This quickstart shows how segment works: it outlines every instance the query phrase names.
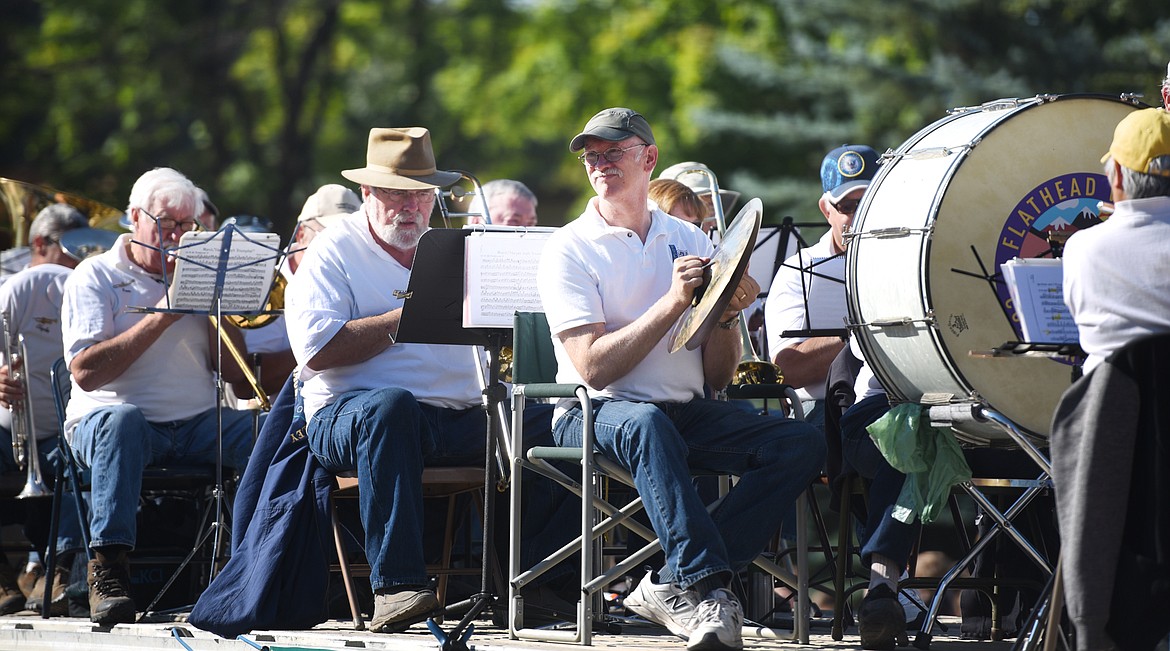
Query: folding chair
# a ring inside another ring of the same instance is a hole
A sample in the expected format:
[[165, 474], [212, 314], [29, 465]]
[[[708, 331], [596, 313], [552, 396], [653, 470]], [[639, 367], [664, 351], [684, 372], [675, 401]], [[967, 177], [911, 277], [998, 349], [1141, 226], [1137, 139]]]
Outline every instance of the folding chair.
[[[556, 364], [549, 327], [543, 313], [517, 313], [514, 326], [512, 431], [517, 440], [521, 440], [525, 398], [576, 398], [583, 405], [583, 447], [533, 447], [524, 455], [518, 445], [512, 448], [511, 536], [509, 567], [509, 635], [514, 639], [531, 639], [591, 645], [595, 615], [602, 612], [601, 591], [617, 579], [632, 571], [661, 548], [654, 531], [631, 517], [642, 508], [641, 498], [637, 497], [619, 508], [602, 497], [600, 487], [603, 479], [614, 480], [633, 487], [633, 480], [625, 470], [593, 450], [594, 435], [591, 402], [585, 385], [555, 384]], [[521, 523], [522, 469], [528, 469], [547, 477], [583, 499], [581, 535], [526, 571], [520, 567], [519, 535]], [[575, 555], [579, 556], [581, 596], [577, 603], [575, 630], [551, 630], [524, 628], [524, 603], [520, 590], [556, 565]], [[646, 545], [606, 571], [599, 573], [602, 551], [601, 538], [620, 525], [648, 541]], [[763, 556], [755, 558], [755, 565], [799, 591], [798, 578]], [[556, 461], [581, 464], [580, 480], [564, 474], [555, 465]], [[781, 639], [780, 635], [769, 629], [759, 628], [747, 631], [759, 637]], [[800, 603], [807, 603], [807, 593], [799, 592]], [[598, 522], [596, 512], [604, 513], [605, 519]], [[802, 635], [807, 644], [806, 627]], [[717, 501], [707, 507], [715, 508]]]
[[[451, 575], [481, 576], [482, 569], [479, 563], [463, 567], [453, 567], [452, 559], [457, 527], [458, 498], [462, 495], [470, 496], [475, 506], [474, 512], [482, 518], [483, 504], [484, 470], [482, 466], [424, 467], [422, 477], [424, 498], [445, 498], [447, 507], [440, 563], [427, 566], [427, 573], [438, 577], [436, 595], [440, 604], [446, 604], [448, 580]], [[361, 548], [361, 537], [349, 532], [338, 517], [336, 503], [337, 499], [356, 499], [358, 495], [357, 477], [338, 476], [336, 488], [331, 495], [332, 526], [338, 562], [329, 569], [341, 572], [355, 630], [365, 630], [364, 621], [353, 580], [355, 576], [369, 576], [370, 568], [368, 563], [351, 563], [347, 552], [346, 535]], [[493, 550], [492, 562], [497, 585], [503, 585], [502, 572], [494, 555], [494, 545], [485, 544], [484, 548]]]
[[[59, 358], [50, 369], [51, 385], [54, 389], [54, 401], [61, 439], [60, 448], [64, 461], [57, 469], [54, 491], [48, 548], [46, 552], [46, 577], [52, 577], [57, 565], [56, 540], [65, 488], [67, 482], [81, 525], [81, 535], [85, 553], [92, 559], [87, 514], [83, 492], [89, 490], [89, 472], [81, 469], [64, 434], [65, 412], [71, 392], [70, 372], [64, 358]], [[192, 501], [201, 513], [191, 552], [192, 557], [197, 550], [196, 544], [210, 521], [214, 508], [212, 492], [215, 482], [215, 467], [202, 465], [152, 466], [143, 470], [142, 495], [171, 495]], [[140, 565], [180, 564], [185, 558], [165, 549], [140, 548], [132, 556], [130, 563]], [[172, 576], [170, 581], [161, 587], [149, 602], [148, 609], [156, 605], [178, 576]], [[42, 618], [48, 618], [52, 590], [45, 590], [45, 600], [42, 605]], [[191, 580], [193, 589], [202, 581], [194, 575]], [[149, 588], [134, 599], [151, 594], [154, 590]], [[209, 565], [213, 561], [209, 557], [205, 562]]]

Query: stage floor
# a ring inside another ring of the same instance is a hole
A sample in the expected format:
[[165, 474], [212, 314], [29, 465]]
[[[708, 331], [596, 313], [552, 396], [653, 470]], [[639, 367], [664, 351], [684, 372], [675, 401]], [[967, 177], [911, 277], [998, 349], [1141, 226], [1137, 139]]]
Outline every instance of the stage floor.
[[[247, 640], [228, 640], [197, 629], [178, 619], [172, 622], [123, 625], [105, 628], [77, 618], [54, 618], [49, 621], [29, 613], [0, 617], [0, 649], [28, 651], [78, 651], [126, 649], [249, 651], [264, 648], [274, 651], [286, 649], [325, 650], [382, 649], [398, 651], [439, 650], [437, 639], [421, 623], [401, 634], [377, 634], [353, 631], [349, 621], [330, 621], [308, 631], [256, 631], [243, 637]], [[599, 649], [661, 650], [670, 649], [684, 650], [686, 643], [657, 627], [626, 625], [620, 634], [596, 634], [593, 646]], [[849, 629], [841, 642], [832, 640], [827, 620], [814, 622], [809, 647], [788, 640], [790, 631], [778, 630], [783, 639], [745, 639], [745, 649], [860, 649], [856, 628]], [[477, 623], [469, 645], [481, 651], [572, 650], [573, 645], [566, 644], [509, 640], [506, 632], [485, 620]], [[985, 642], [958, 639], [959, 621], [957, 617], [944, 617], [940, 620], [950, 628], [946, 633], [937, 628], [930, 648], [937, 651], [1007, 651], [1013, 645], [1011, 641]]]

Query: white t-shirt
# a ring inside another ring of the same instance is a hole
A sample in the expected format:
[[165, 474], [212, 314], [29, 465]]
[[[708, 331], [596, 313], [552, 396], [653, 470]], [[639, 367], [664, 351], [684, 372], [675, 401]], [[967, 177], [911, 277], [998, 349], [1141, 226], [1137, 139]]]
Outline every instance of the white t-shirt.
[[403, 299], [395, 297], [393, 291], [407, 289], [410, 272], [378, 245], [370, 232], [365, 212], [357, 211], [322, 232], [308, 249], [286, 291], [286, 320], [289, 338], [304, 382], [302, 393], [307, 418], [342, 394], [354, 390], [397, 387], [407, 390], [420, 402], [441, 407], [461, 409], [481, 404], [481, 393], [475, 367], [477, 356], [474, 348], [460, 345], [395, 344], [365, 362], [318, 372], [307, 367], [307, 362], [320, 351], [348, 321], [385, 313], [403, 307]]
[[[844, 254], [834, 256], [831, 230], [815, 244], [800, 251], [786, 260], [777, 272], [770, 287], [768, 299], [765, 305], [765, 324], [768, 335], [768, 352], [773, 358], [781, 350], [806, 340], [810, 337], [781, 337], [781, 333], [792, 330], [819, 329], [839, 329], [844, 328], [847, 308], [844, 278], [846, 261]], [[823, 399], [825, 387], [821, 385], [798, 388], [797, 393], [803, 400]]]
[[[66, 433], [70, 433], [81, 417], [93, 410], [108, 405], [130, 403], [138, 407], [148, 421], [157, 423], [184, 420], [215, 407], [216, 393], [209, 352], [209, 320], [207, 314], [188, 314], [175, 322], [116, 379], [94, 391], [83, 391], [74, 383], [67, 409]], [[76, 355], [93, 344], [110, 339], [129, 329], [148, 315], [139, 308], [154, 308], [168, 290], [159, 276], [149, 273], [128, 259], [127, 250], [131, 234], [122, 234], [110, 250], [82, 261], [66, 281], [62, 314], [62, 334], [66, 360], [70, 365]]]
[[862, 361], [854, 385], [855, 400], [854, 404], [874, 395], [885, 394], [885, 390], [876, 377], [870, 365], [865, 359], [857, 339], [854, 337], [850, 339], [849, 346], [852, 353], [856, 358]]
[[[538, 288], [551, 331], [558, 364], [557, 382], [584, 383], [556, 334], [582, 325], [604, 323], [607, 332], [618, 330], [640, 317], [670, 289], [674, 258], [686, 255], [710, 256], [715, 248], [700, 229], [650, 206], [652, 223], [644, 244], [632, 230], [608, 225], [597, 211], [597, 201], [594, 197], [581, 216], [552, 235], [544, 247], [537, 277]], [[627, 375], [604, 387], [591, 387], [593, 395], [630, 400], [685, 402], [703, 395], [704, 380], [701, 348], [669, 353], [670, 342], [682, 319]]]
[[[9, 315], [11, 334], [14, 340], [17, 334], [23, 335], [28, 358], [25, 362], [32, 415], [37, 439], [42, 440], [56, 436], [58, 425], [49, 371], [53, 363], [63, 355], [61, 332], [61, 308], [64, 281], [72, 269], [56, 264], [46, 263], [27, 268], [10, 277], [0, 288], [0, 310]], [[11, 430], [11, 411], [0, 407], [0, 426]], [[0, 364], [7, 366], [8, 362], [0, 347]]]
[[1063, 284], [1064, 298], [1078, 327], [1081, 347], [1089, 354], [1083, 369], [1087, 373], [1111, 353], [1133, 340], [1149, 334], [1170, 332], [1170, 197], [1156, 197], [1117, 202], [1114, 213], [1107, 221], [1074, 234], [1065, 245], [1063, 257], [1064, 279]]

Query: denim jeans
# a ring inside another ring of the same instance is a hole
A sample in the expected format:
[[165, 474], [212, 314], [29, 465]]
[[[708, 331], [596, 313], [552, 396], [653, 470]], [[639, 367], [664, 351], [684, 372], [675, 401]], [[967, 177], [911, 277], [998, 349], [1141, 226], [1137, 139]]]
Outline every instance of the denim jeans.
[[867, 535], [861, 553], [863, 563], [868, 566], [874, 553], [894, 561], [900, 568], [905, 566], [920, 529], [920, 523], [906, 524], [892, 518], [892, 510], [905, 482], [905, 475], [890, 466], [867, 432], [866, 427], [876, 421], [890, 409], [887, 397], [883, 394], [866, 398], [849, 408], [840, 419], [843, 458], [864, 478], [869, 480], [867, 521], [864, 530]]
[[[82, 545], [77, 511], [72, 505], [70, 496], [65, 494], [65, 501], [62, 506], [58, 527], [56, 547], [58, 553], [79, 550]], [[42, 538], [47, 538], [51, 511], [51, 501], [46, 499], [24, 500], [25, 512], [25, 535], [39, 547]], [[37, 441], [38, 455], [42, 479], [47, 483], [53, 479], [57, 463], [59, 436]], [[0, 473], [27, 473], [27, 469], [21, 472], [15, 462], [10, 431], [0, 426]], [[40, 560], [38, 551], [30, 552], [30, 560]], [[1, 516], [0, 525], [9, 524]]]
[[[147, 421], [138, 408], [129, 403], [96, 408], [81, 419], [73, 433], [71, 444], [78, 462], [92, 471], [90, 513], [91, 547], [125, 545], [133, 548], [136, 541], [136, 520], [143, 471], [147, 466], [163, 464], [215, 464], [217, 459], [217, 411], [213, 408], [185, 421], [151, 423]], [[252, 418], [251, 412], [223, 409], [223, 462], [225, 467], [243, 471], [253, 445]]]
[[[666, 567], [659, 572], [660, 579], [689, 587], [707, 576], [744, 569], [762, 550], [776, 532], [787, 506], [796, 500], [822, 468], [825, 456], [823, 435], [805, 422], [752, 415], [726, 402], [698, 398], [687, 403], [646, 403], [617, 400], [594, 401], [596, 444], [602, 453], [630, 471], [666, 557]], [[691, 480], [691, 470], [736, 474], [739, 479], [715, 512], [708, 513]], [[581, 410], [577, 406], [560, 418], [553, 428], [558, 446], [580, 446], [582, 430]]]
[[[347, 392], [312, 415], [307, 433], [311, 450], [326, 469], [335, 473], [356, 471], [359, 485], [359, 512], [365, 531], [366, 555], [371, 567], [370, 581], [374, 591], [399, 586], [415, 586], [427, 584], [423, 537], [424, 516], [421, 478], [423, 466], [483, 466], [485, 453], [487, 418], [484, 408], [450, 409], [419, 403], [410, 392], [395, 387]], [[526, 409], [526, 445], [551, 443], [549, 408]], [[526, 520], [543, 529], [550, 522], [544, 511], [526, 511]], [[572, 531], [571, 511], [559, 531], [566, 535]], [[549, 501], [552, 490], [537, 491], [534, 499]], [[532, 554], [547, 554], [547, 543], [533, 550]], [[550, 502], [544, 507], [554, 512], [556, 507]]]

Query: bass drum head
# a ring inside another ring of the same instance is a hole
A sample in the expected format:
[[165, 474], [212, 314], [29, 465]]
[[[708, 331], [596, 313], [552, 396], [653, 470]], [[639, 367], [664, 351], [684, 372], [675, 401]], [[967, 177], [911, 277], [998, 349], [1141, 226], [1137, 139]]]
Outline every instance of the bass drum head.
[[[998, 102], [941, 119], [903, 144], [881, 167], [853, 223], [847, 277], [851, 322], [875, 373], [896, 400], [925, 403], [985, 403], [1031, 433], [1047, 436], [1055, 405], [1072, 380], [1072, 360], [979, 355], [1023, 338], [999, 266], [1012, 258], [1052, 257], [1046, 234], [1054, 230], [1074, 231], [1098, 223], [1097, 203], [1110, 197], [1100, 158], [1108, 149], [1115, 125], [1136, 106], [1118, 99], [1090, 96], [1063, 96]], [[971, 440], [987, 444], [1006, 439], [1005, 433], [989, 423], [958, 421], [951, 426]], [[905, 236], [893, 233], [890, 229], [907, 229]], [[888, 325], [900, 319], [909, 324]]]

